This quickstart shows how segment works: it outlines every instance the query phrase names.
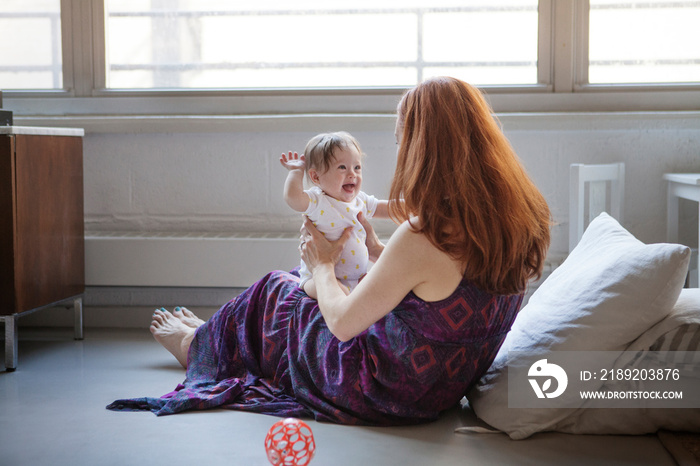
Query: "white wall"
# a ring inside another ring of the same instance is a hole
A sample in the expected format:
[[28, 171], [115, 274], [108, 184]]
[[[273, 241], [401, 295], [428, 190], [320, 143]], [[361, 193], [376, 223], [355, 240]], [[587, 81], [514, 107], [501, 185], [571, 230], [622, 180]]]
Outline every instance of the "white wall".
[[[318, 132], [344, 129], [356, 134], [366, 152], [365, 190], [386, 197], [395, 162], [394, 116], [375, 114], [371, 115], [315, 115], [247, 117], [27, 117], [15, 118], [19, 125], [84, 127], [85, 213], [87, 230], [191, 232], [267, 231], [297, 233], [300, 219], [282, 201], [282, 186], [286, 173], [277, 160], [283, 150], [303, 150], [306, 140]], [[568, 172], [570, 163], [598, 163], [622, 161], [626, 163], [625, 226], [645, 243], [665, 241], [666, 187], [661, 175], [667, 172], [700, 172], [700, 112], [654, 113], [498, 114], [506, 133], [525, 166], [548, 200], [556, 223], [550, 253], [554, 267], [568, 249]], [[142, 288], [145, 284], [139, 280], [126, 286], [90, 287], [86, 297], [86, 326], [146, 327], [153, 306], [189, 305], [205, 317], [238, 291], [228, 288], [174, 288], [171, 282], [164, 288]], [[698, 206], [688, 200], [682, 209], [681, 242], [697, 248]], [[22, 320], [22, 325], [73, 325], [71, 312], [38, 313]], [[394, 227], [387, 221], [378, 227], [387, 235]], [[158, 264], [148, 264], [155, 269], [167, 267], [168, 257]], [[111, 262], [98, 254], [96, 261]], [[114, 306], [120, 306], [120, 313], [114, 313]]]
[[[375, 118], [379, 130], [367, 130], [366, 122], [354, 117], [330, 123], [315, 119], [304, 132], [286, 121], [264, 131], [250, 131], [236, 126], [209, 131], [206, 126], [199, 125], [196, 132], [151, 133], [117, 132], [87, 134], [84, 147], [86, 229], [92, 230], [203, 231], [297, 232], [300, 225], [300, 215], [291, 210], [282, 199], [283, 186], [287, 171], [278, 163], [282, 151], [294, 150], [302, 153], [308, 139], [322, 131], [350, 130], [359, 139], [363, 149], [368, 155], [365, 162], [363, 187], [367, 191], [386, 199], [394, 168], [396, 147], [393, 131], [393, 116]], [[385, 232], [393, 231], [393, 223], [386, 221], [377, 227]]]
[[[286, 172], [278, 163], [279, 153], [288, 150], [302, 151], [307, 140], [320, 131], [349, 130], [358, 138], [367, 154], [363, 184], [366, 191], [386, 197], [394, 167], [396, 150], [392, 115], [349, 116], [328, 118], [291, 118], [285, 121], [238, 124], [198, 122], [191, 127], [184, 123], [173, 124], [117, 125], [106, 130], [102, 125], [87, 128], [84, 148], [86, 229], [92, 230], [179, 231], [259, 231], [296, 232], [300, 219], [282, 201], [282, 188]], [[568, 168], [570, 163], [598, 163], [622, 161], [626, 163], [625, 226], [645, 243], [665, 241], [666, 186], [661, 176], [667, 172], [700, 172], [700, 113], [696, 112], [662, 113], [498, 114], [506, 134], [527, 169], [548, 200], [555, 220], [551, 253], [562, 253], [567, 250], [568, 206]], [[697, 228], [697, 209], [687, 205], [683, 210], [686, 229]], [[393, 229], [389, 222], [383, 222], [378, 228], [387, 233]], [[694, 236], [688, 232], [680, 240], [693, 241]]]
[[[662, 179], [663, 174], [669, 172], [700, 172], [700, 113], [609, 113], [603, 114], [504, 116], [502, 120], [505, 131], [531, 174], [549, 202], [555, 221], [561, 224], [555, 228], [551, 251], [561, 252], [567, 250], [568, 215], [568, 168], [571, 163], [593, 163], [622, 162], [626, 163], [625, 203], [624, 207], [625, 225], [635, 236], [647, 243], [665, 241], [666, 209], [666, 184]], [[697, 232], [697, 204], [694, 215], [691, 210], [685, 209], [684, 232], [694, 225]], [[689, 235], [684, 235], [681, 239], [688, 239]], [[689, 216], [695, 218], [694, 224]]]

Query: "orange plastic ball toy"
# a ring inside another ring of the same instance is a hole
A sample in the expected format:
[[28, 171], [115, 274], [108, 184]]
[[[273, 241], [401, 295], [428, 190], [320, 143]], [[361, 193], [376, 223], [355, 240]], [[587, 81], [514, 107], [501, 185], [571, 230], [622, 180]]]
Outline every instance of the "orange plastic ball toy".
[[313, 457], [315, 452], [315, 443], [312, 431], [306, 423], [296, 418], [288, 418], [277, 422], [271, 427], [267, 434], [265, 441], [265, 446], [268, 458], [271, 464], [275, 465], [294, 466], [299, 466], [308, 465]]

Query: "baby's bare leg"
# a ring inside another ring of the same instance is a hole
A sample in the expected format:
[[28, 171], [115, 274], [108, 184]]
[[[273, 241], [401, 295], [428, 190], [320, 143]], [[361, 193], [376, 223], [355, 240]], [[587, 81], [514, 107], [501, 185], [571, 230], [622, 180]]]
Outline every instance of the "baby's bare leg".
[[[313, 299], [318, 299], [317, 289], [314, 282], [312, 278], [307, 280], [303, 286], [303, 288], [307, 295]], [[350, 294], [350, 289], [339, 280], [338, 279], [338, 284], [346, 295]]]
[[303, 288], [307, 295], [313, 299], [318, 299], [318, 296], [316, 287], [313, 278], [310, 278], [304, 283]]

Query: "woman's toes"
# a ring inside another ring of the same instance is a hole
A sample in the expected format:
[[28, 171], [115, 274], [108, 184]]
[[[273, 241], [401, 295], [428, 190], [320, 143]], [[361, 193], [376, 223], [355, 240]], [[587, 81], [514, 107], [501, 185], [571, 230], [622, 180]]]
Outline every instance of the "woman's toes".
[[157, 341], [176, 357], [183, 367], [186, 367], [187, 361], [187, 352], [195, 330], [186, 325], [178, 318], [164, 309], [159, 309], [154, 312], [150, 330]]
[[159, 309], [158, 309], [153, 312], [151, 326], [161, 327], [167, 319], [167, 315], [163, 312], [165, 310]]
[[173, 312], [173, 316], [179, 319], [183, 323], [189, 327], [193, 328], [197, 328], [205, 322], [199, 318], [193, 313], [186, 308], [182, 307], [176, 307]]
[[182, 307], [181, 310], [184, 316], [188, 319], [191, 324], [194, 324], [195, 327], [198, 327], [204, 323], [204, 320], [203, 320], [197, 316], [192, 312], [186, 308]]
[[182, 324], [180, 320], [174, 317], [170, 312], [163, 308], [154, 311], [150, 328], [151, 332], [157, 337], [171, 334], [177, 331]]

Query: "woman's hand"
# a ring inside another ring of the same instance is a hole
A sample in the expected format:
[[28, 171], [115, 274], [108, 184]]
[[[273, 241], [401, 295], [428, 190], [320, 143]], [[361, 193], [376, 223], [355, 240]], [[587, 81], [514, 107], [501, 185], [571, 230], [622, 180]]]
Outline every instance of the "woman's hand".
[[369, 254], [369, 261], [376, 262], [386, 246], [378, 238], [370, 222], [369, 222], [361, 211], [358, 215], [358, 220], [366, 231], [366, 244]]
[[351, 236], [352, 228], [347, 228], [337, 241], [328, 241], [321, 232], [316, 228], [307, 216], [301, 230], [301, 243], [299, 248], [301, 253], [301, 257], [304, 261], [312, 274], [317, 267], [323, 264], [330, 264], [333, 268], [340, 259], [345, 244]]

